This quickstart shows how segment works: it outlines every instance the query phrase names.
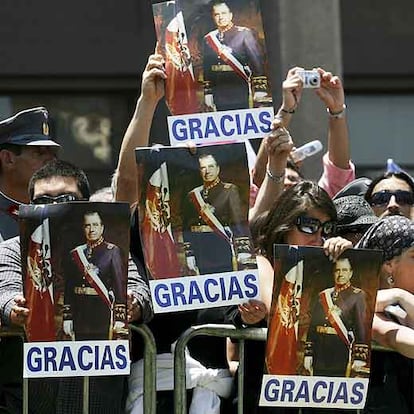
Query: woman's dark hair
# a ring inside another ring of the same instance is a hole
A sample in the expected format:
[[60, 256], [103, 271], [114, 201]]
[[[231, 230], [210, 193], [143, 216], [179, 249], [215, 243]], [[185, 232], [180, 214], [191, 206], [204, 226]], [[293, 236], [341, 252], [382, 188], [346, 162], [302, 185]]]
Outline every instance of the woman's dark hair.
[[304, 179], [304, 177], [298, 165], [289, 158], [288, 157], [287, 164], [287, 168], [288, 168], [294, 171], [298, 174], [301, 179]]
[[406, 182], [409, 186], [412, 192], [414, 193], [414, 182], [413, 180], [407, 173], [403, 172], [387, 172], [373, 179], [366, 192], [364, 198], [370, 203], [374, 188], [382, 180], [394, 177]]
[[255, 237], [254, 240], [260, 254], [264, 254], [271, 261], [273, 257], [273, 244], [286, 244], [286, 235], [295, 225], [297, 217], [307, 213], [310, 209], [316, 209], [321, 211], [328, 215], [331, 220], [336, 221], [337, 217], [335, 206], [328, 194], [314, 182], [308, 181], [303, 181], [284, 191], [277, 200], [273, 208], [257, 218], [257, 219], [252, 225], [252, 233]]
[[34, 186], [37, 181], [43, 179], [49, 179], [53, 177], [64, 177], [71, 178], [75, 179], [77, 186], [79, 190], [82, 195], [83, 199], [88, 200], [90, 196], [90, 187], [89, 182], [86, 175], [83, 170], [70, 163], [66, 161], [60, 160], [53, 160], [44, 165], [44, 166], [34, 173], [30, 180], [29, 185], [29, 192], [30, 200], [34, 199], [33, 198], [34, 190]]

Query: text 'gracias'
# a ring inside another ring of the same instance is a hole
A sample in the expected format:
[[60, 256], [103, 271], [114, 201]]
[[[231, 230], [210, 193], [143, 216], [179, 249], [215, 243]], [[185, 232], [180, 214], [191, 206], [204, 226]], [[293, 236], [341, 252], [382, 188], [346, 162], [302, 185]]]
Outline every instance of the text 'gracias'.
[[160, 313], [181, 311], [193, 309], [201, 309], [228, 305], [239, 304], [259, 297], [258, 273], [257, 270], [249, 269], [250, 270], [214, 274], [166, 279], [151, 280], [150, 283], [151, 292], [155, 313]]
[[130, 371], [129, 344], [128, 340], [119, 340], [115, 341], [91, 341], [33, 342], [24, 344], [24, 355], [23, 378], [52, 377], [99, 376], [106, 375], [128, 375]]

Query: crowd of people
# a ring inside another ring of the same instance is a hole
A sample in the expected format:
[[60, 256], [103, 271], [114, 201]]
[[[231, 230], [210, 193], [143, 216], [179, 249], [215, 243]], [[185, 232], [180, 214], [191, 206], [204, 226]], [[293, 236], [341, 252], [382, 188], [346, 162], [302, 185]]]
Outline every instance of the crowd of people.
[[[345, 94], [340, 78], [321, 68], [317, 69], [322, 83], [315, 91], [328, 113], [328, 148], [323, 157], [323, 174], [318, 183], [306, 180], [289, 156], [295, 145], [287, 129], [302, 98], [303, 81], [298, 73], [302, 68], [291, 68], [282, 86], [283, 100], [272, 124], [270, 134], [263, 139], [252, 174], [258, 193], [249, 212], [249, 222], [255, 248], [262, 298], [235, 306], [153, 315], [140, 237], [137, 207], [140, 188], [136, 171], [134, 148], [148, 146], [153, 115], [159, 101], [163, 98], [166, 76], [163, 57], [156, 53], [150, 56], [142, 77], [141, 92], [132, 118], [124, 136], [113, 181], [112, 201], [128, 202], [131, 207], [131, 252], [128, 269], [127, 313], [128, 323], [147, 323], [154, 335], [157, 347], [157, 414], [173, 413], [172, 363], [174, 343], [189, 326], [207, 323], [231, 323], [240, 329], [252, 326], [273, 327], [268, 320], [274, 288], [273, 245], [278, 244], [322, 247], [327, 257], [336, 264], [334, 274], [343, 272], [347, 277], [335, 276], [333, 282], [340, 295], [354, 296], [357, 308], [364, 307], [363, 294], [351, 285], [352, 267], [349, 259], [339, 258], [349, 248], [377, 249], [383, 252], [379, 287], [371, 336], [378, 345], [371, 353], [371, 374], [366, 407], [364, 413], [412, 413], [414, 409], [414, 226], [412, 219], [414, 200], [414, 180], [405, 172], [389, 172], [373, 179], [355, 179], [355, 167], [351, 161], [346, 116]], [[33, 108], [0, 122], [0, 327], [5, 328], [23, 327], [30, 313], [23, 295], [20, 243], [17, 217], [19, 205], [42, 199], [44, 203], [93, 199], [100, 200], [100, 194], [90, 199], [89, 182], [83, 171], [71, 164], [57, 159], [57, 144], [47, 135], [48, 114], [44, 108]], [[237, 377], [238, 343], [220, 338], [207, 337], [190, 341], [187, 363], [188, 373], [195, 366], [198, 376], [192, 371], [189, 397], [193, 397], [190, 409], [192, 413], [237, 413], [237, 381], [233, 381], [229, 369]], [[93, 378], [90, 383], [90, 413], [143, 412], [143, 345], [141, 337], [133, 333], [131, 343], [132, 372], [129, 378], [117, 377]], [[29, 391], [30, 413], [81, 413], [82, 382], [75, 378], [31, 380]], [[0, 405], [2, 412], [19, 413], [22, 408], [22, 339], [18, 335], [0, 338]], [[258, 401], [265, 364], [266, 343], [248, 340], [245, 351], [244, 412], [248, 414], [266, 412], [299, 412], [295, 409], [259, 408]], [[200, 160], [200, 169], [206, 168], [202, 162], [212, 164], [213, 178], [200, 171], [204, 182], [220, 179], [217, 161], [210, 155]], [[313, 359], [308, 369], [326, 375], [317, 358], [317, 340], [313, 340]], [[97, 212], [87, 216], [95, 221], [103, 234], [103, 223]], [[274, 358], [283, 358], [268, 340], [268, 350]], [[210, 398], [199, 396], [199, 389], [208, 389]], [[96, 249], [107, 247], [90, 245], [92, 258]], [[221, 406], [221, 408], [209, 412], [207, 405]], [[215, 387], [205, 385], [206, 374]], [[233, 190], [222, 185], [221, 193]], [[68, 332], [73, 332], [73, 326], [67, 325]], [[345, 364], [333, 351], [334, 358]], [[106, 190], [101, 196], [110, 199]], [[362, 327], [357, 335], [365, 336]], [[319, 409], [301, 409], [306, 412]]]

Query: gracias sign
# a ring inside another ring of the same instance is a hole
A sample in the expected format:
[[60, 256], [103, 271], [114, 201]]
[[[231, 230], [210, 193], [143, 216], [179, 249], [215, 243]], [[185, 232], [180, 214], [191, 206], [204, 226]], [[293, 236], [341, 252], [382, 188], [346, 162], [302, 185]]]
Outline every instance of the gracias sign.
[[128, 340], [118, 340], [116, 341], [93, 341], [55, 342], [33, 342], [24, 344], [24, 357], [23, 378], [56, 377], [92, 376], [113, 375], [128, 375], [130, 371], [129, 344]]
[[274, 113], [273, 108], [269, 107], [251, 109], [191, 114], [191, 115], [172, 116], [168, 117], [168, 123], [170, 142], [172, 146], [179, 145], [188, 142], [195, 144], [200, 144], [217, 143], [238, 140], [243, 140], [255, 138], [261, 138], [270, 132], [271, 123], [274, 117]]

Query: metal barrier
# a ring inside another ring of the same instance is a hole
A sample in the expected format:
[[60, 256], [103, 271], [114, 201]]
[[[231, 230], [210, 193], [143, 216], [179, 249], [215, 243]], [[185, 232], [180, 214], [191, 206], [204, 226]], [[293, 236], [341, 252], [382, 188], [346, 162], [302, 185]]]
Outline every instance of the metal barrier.
[[239, 414], [243, 414], [243, 399], [244, 371], [244, 342], [246, 339], [253, 340], [260, 340], [265, 341], [267, 337], [267, 328], [250, 328], [238, 329], [232, 325], [207, 324], [207, 325], [194, 326], [188, 329], [181, 335], [176, 344], [174, 356], [174, 414], [187, 414], [186, 387], [186, 372], [185, 349], [188, 343], [193, 337], [202, 335], [206, 336], [227, 337], [240, 340], [239, 347], [239, 364], [238, 385], [239, 389], [238, 410]]
[[[238, 329], [232, 325], [212, 324], [205, 324], [207, 325], [194, 326], [188, 329], [182, 334], [178, 340], [175, 348], [174, 363], [174, 414], [187, 414], [186, 387], [186, 371], [185, 350], [188, 343], [194, 336], [202, 336], [229, 337], [233, 339], [239, 339], [239, 358], [238, 381], [238, 414], [243, 414], [243, 400], [244, 378], [244, 344], [245, 340], [257, 340], [266, 341], [267, 337], [267, 328], [246, 328]], [[384, 352], [393, 352], [393, 350], [384, 347], [372, 342], [372, 349]], [[362, 410], [356, 410], [357, 414], [362, 413]], [[301, 408], [298, 413], [302, 413]]]
[[[146, 325], [143, 324], [138, 326], [130, 325], [131, 330], [138, 332], [144, 338], [144, 395], [143, 399], [144, 411], [147, 414], [156, 414], [156, 347], [155, 340], [151, 331]], [[89, 410], [89, 377], [84, 377], [83, 390], [83, 401], [82, 410], [83, 414], [88, 414]], [[10, 328], [0, 327], [0, 337], [6, 337], [17, 336], [22, 338], [22, 342], [24, 342], [25, 335], [23, 330]], [[29, 410], [28, 399], [28, 378], [23, 378], [23, 414], [28, 414]]]
[[139, 326], [130, 325], [131, 330], [138, 332], [144, 339], [144, 395], [143, 399], [144, 411], [145, 414], [156, 414], [156, 345], [154, 337], [150, 329], [145, 325], [137, 325]]

